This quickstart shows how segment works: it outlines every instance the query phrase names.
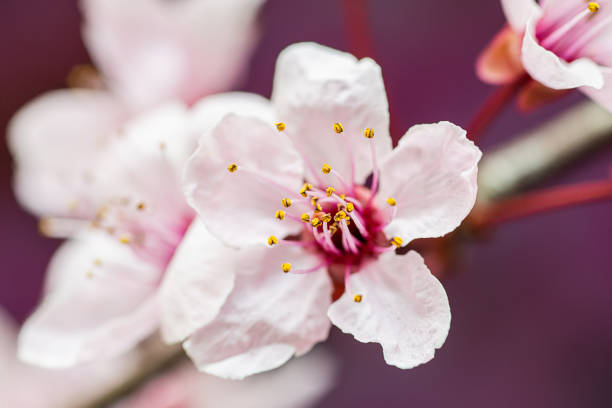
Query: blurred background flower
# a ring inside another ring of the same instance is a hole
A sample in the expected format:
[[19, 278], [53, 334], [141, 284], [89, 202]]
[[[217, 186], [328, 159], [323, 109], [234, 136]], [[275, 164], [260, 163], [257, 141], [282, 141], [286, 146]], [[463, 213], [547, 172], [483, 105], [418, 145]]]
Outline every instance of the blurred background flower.
[[[342, 363], [338, 387], [318, 405], [323, 407], [384, 405], [388, 407], [418, 406], [423, 407], [453, 406], [486, 407], [544, 406], [565, 407], [608, 407], [612, 398], [610, 379], [612, 328], [612, 309], [609, 295], [612, 285], [609, 246], [612, 204], [606, 202], [549, 213], [507, 224], [464, 248], [455, 267], [447, 271], [443, 281], [453, 309], [452, 327], [445, 345], [429, 364], [407, 372], [388, 367], [381, 359], [378, 345], [363, 345], [334, 329], [329, 346]], [[390, 102], [395, 141], [412, 123], [448, 120], [464, 126], [491, 90], [474, 76], [473, 68], [477, 55], [505, 22], [499, 2], [487, 0], [460, 2], [452, 0], [419, 3], [389, 0], [368, 2], [368, 15], [376, 61], [382, 66]], [[80, 38], [80, 19], [76, 0], [32, 1], [5, 0], [0, 7], [0, 54], [3, 58], [0, 117], [3, 127], [20, 106], [47, 90], [63, 88], [67, 74], [76, 65], [90, 62]], [[294, 0], [268, 0], [260, 18], [262, 36], [248, 73], [236, 89], [270, 95], [275, 57], [286, 46], [297, 41], [314, 41], [348, 51], [343, 5], [360, 2], [317, 0], [306, 2]], [[0, 277], [0, 303], [21, 322], [33, 309], [41, 293], [42, 277], [50, 257], [59, 242], [41, 238], [36, 231], [36, 220], [17, 206], [11, 187], [12, 169], [6, 146], [2, 146], [1, 205], [3, 220], [2, 270]], [[490, 128], [481, 148], [486, 152], [517, 133], [553, 116], [582, 97], [578, 93], [526, 117], [509, 108]], [[542, 182], [539, 186], [551, 186], [608, 176], [612, 146], [602, 146], [585, 160]]]

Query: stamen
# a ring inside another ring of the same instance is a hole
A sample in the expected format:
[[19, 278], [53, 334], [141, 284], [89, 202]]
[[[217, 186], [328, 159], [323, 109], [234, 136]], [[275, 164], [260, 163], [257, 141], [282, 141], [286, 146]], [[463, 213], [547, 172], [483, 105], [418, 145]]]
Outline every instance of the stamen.
[[374, 140], [373, 139], [374, 133], [372, 129], [372, 138], [368, 138], [371, 140], [370, 143], [372, 161], [373, 171], [372, 177], [371, 194], [366, 205], [366, 208], [370, 206], [376, 194], [378, 186], [379, 171], [378, 169], [376, 155]]
[[313, 188], [312, 184], [306, 183], [305, 183], [301, 189], [300, 188], [299, 194], [304, 197], [307, 197], [307, 192], [312, 190]]
[[235, 173], [233, 172], [237, 171], [238, 167], [235, 163], [230, 164], [227, 168], [227, 170], [231, 173]]
[[143, 211], [145, 208], [145, 203], [143, 202], [139, 202], [136, 207], [138, 210]]
[[277, 244], [278, 244], [278, 239], [273, 235], [272, 235], [268, 238], [267, 242], [269, 246], [273, 246]]
[[127, 234], [122, 234], [119, 239], [120, 243], [125, 244], [127, 244], [131, 242], [131, 239], [129, 235]]
[[399, 248], [401, 247], [403, 243], [403, 239], [401, 237], [397, 237], [397, 236], [391, 239], [390, 243], [397, 248]]
[[281, 122], [279, 122], [275, 124], [275, 125], [278, 131], [281, 132], [285, 130], [286, 128], [286, 127], [285, 123]]
[[284, 220], [285, 218], [286, 213], [285, 212], [281, 210], [277, 210], [275, 213], [275, 218], [279, 220]]
[[[323, 223], [323, 234], [326, 245], [326, 248], [336, 254], [341, 254], [341, 252], [337, 249], [333, 243], [331, 238], [333, 234], [336, 230], [336, 226], [330, 226], [328, 229], [328, 222], [330, 221], [327, 221]], [[333, 232], [332, 233], [331, 229], [334, 228]]]
[[325, 223], [327, 223], [331, 222], [332, 218], [331, 214], [326, 213], [321, 216], [321, 220]]
[[321, 220], [319, 218], [315, 217], [314, 216], [310, 222], [312, 226], [316, 228], [317, 227], [321, 224]]
[[341, 123], [337, 122], [338, 123], [334, 123], [333, 126], [334, 131], [339, 134], [343, 132], [343, 127]]
[[396, 206], [397, 202], [396, 201], [393, 197], [389, 197], [386, 201], [390, 206]]
[[369, 139], [375, 138], [374, 137], [375, 134], [373, 129], [371, 128], [366, 128], [364, 131], [364, 136]]
[[589, 16], [591, 13], [596, 12], [599, 8], [597, 3], [593, 3], [593, 7], [590, 2], [586, 9], [579, 13], [566, 23], [553, 32], [545, 38], [541, 40], [541, 45], [545, 48], [550, 49], [566, 34], [585, 18]]
[[330, 166], [326, 163], [324, 164], [323, 165], [321, 171], [325, 174], [329, 174], [332, 170], [331, 166]]
[[286, 208], [290, 207], [292, 203], [292, 201], [288, 198], [283, 198], [281, 201], [283, 206]]
[[588, 6], [588, 10], [593, 13], [598, 11], [600, 9], [600, 5], [596, 2], [589, 2], [587, 8]]
[[281, 266], [282, 270], [284, 273], [288, 273], [291, 269], [291, 263], [283, 263]]
[[328, 187], [326, 190], [326, 194], [329, 198], [335, 191], [335, 188], [331, 187]]
[[301, 216], [301, 220], [306, 223], [309, 223], [310, 221], [310, 215], [307, 213], [303, 213]]
[[363, 297], [364, 296], [360, 294], [356, 294], [354, 297], [354, 302], [359, 303], [362, 301]]
[[346, 205], [346, 211], [348, 212], [352, 212], [354, 209], [354, 204], [350, 202], [349, 201]]
[[606, 18], [602, 19], [592, 26], [587, 32], [582, 35], [577, 39], [570, 44], [563, 54], [565, 58], [569, 60], [573, 58], [585, 47], [593, 41], [605, 29], [612, 25], [612, 15], [608, 15]]

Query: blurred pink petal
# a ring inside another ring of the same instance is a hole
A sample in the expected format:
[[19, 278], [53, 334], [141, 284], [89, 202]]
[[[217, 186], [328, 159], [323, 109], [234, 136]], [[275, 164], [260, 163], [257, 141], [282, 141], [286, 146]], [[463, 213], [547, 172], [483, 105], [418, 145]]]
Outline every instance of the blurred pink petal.
[[187, 0], [175, 1], [153, 0], [132, 0], [127, 3], [120, 0], [82, 0], [82, 8], [85, 18], [83, 32], [86, 43], [94, 61], [108, 80], [109, 87], [133, 110], [142, 110], [167, 100], [178, 99], [191, 103], [205, 95], [225, 90], [232, 86], [243, 73], [251, 51], [258, 37], [255, 25], [258, 10], [264, 0], [230, 0], [221, 2], [210, 0]]
[[502, 8], [508, 21], [514, 30], [519, 31], [524, 31], [527, 20], [538, 7], [536, 0], [501, 0]]

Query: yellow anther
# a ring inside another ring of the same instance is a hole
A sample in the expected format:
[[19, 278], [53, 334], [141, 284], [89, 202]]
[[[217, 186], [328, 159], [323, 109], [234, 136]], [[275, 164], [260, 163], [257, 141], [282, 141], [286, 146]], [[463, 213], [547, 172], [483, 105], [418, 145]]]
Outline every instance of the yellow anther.
[[92, 270], [88, 270], [86, 273], [86, 277], [90, 279], [93, 278], [94, 274]]
[[402, 238], [396, 236], [391, 239], [390, 243], [396, 247], [397, 248], [401, 247], [403, 243], [403, 242]]
[[600, 7], [599, 3], [595, 2], [589, 2], [587, 7], [589, 11], [593, 13], [597, 12], [600, 8]]
[[335, 225], [331, 225], [329, 228], [330, 234], [333, 236], [337, 230], [337, 226]]
[[345, 208], [346, 208], [344, 204], [340, 203], [337, 204], [337, 209], [338, 211], [345, 210]]
[[291, 263], [283, 263], [281, 266], [282, 270], [284, 273], [288, 273], [291, 269]]
[[235, 172], [238, 168], [238, 166], [234, 163], [230, 164], [227, 168], [227, 170], [231, 173]]
[[284, 220], [285, 216], [285, 212], [281, 210], [277, 210], [275, 213], [275, 218], [279, 220]]
[[287, 208], [291, 206], [292, 202], [289, 198], [283, 198], [281, 202], [284, 207]]
[[385, 201], [391, 206], [395, 206], [397, 204], [396, 200], [392, 197], [390, 197]]
[[338, 211], [335, 215], [334, 217], [334, 221], [338, 221], [345, 220], [347, 217], [348, 219], [346, 212], [342, 211]]
[[279, 122], [275, 124], [275, 125], [278, 131], [281, 132], [285, 130], [286, 128], [286, 127], [285, 123], [281, 122]]
[[267, 241], [270, 246], [276, 245], [278, 243], [278, 239], [273, 235], [271, 235], [268, 239]]
[[301, 220], [307, 223], [310, 222], [310, 217], [308, 213], [303, 213], [301, 216]]
[[323, 165], [321, 170], [324, 174], [328, 174], [330, 173], [332, 169], [330, 165], [326, 163], [324, 164]]
[[310, 222], [313, 227], [315, 227], [319, 226], [321, 222], [319, 218], [314, 217]]
[[322, 212], [322, 207], [321, 205], [317, 203], [315, 206], [315, 210], [320, 212], [321, 210]]
[[102, 265], [102, 263], [101, 259], [97, 258], [93, 260], [95, 261], [93, 262], [95, 266], [99, 266], [98, 267]]
[[126, 234], [122, 234], [119, 239], [120, 243], [125, 244], [131, 243], [130, 242], [130, 236]]
[[350, 202], [348, 202], [346, 206], [346, 211], [351, 212], [354, 210], [354, 204]]
[[373, 129], [371, 128], [366, 128], [364, 131], [364, 136], [369, 139], [375, 138], [374, 137], [375, 134]]
[[363, 297], [364, 296], [360, 294], [356, 294], [354, 297], [354, 302], [359, 303], [362, 301]]
[[306, 192], [311, 190], [312, 189], [312, 185], [308, 183], [305, 183], [302, 187], [299, 192], [303, 197], [307, 197], [307, 193]]
[[138, 210], [142, 211], [145, 209], [145, 205], [144, 202], [139, 202], [136, 207]]
[[345, 200], [345, 194], [341, 194], [340, 197], [342, 200]]
[[343, 127], [341, 123], [337, 122], [338, 123], [334, 123], [333, 126], [334, 131], [339, 134], [343, 132]]
[[319, 197], [312, 197], [311, 199], [311, 203], [312, 207], [316, 207], [319, 199]]
[[326, 190], [326, 194], [329, 198], [335, 191], [335, 188], [331, 187], [328, 187]]
[[326, 223], [327, 223], [331, 222], [332, 218], [331, 214], [326, 213], [321, 216], [321, 220]]

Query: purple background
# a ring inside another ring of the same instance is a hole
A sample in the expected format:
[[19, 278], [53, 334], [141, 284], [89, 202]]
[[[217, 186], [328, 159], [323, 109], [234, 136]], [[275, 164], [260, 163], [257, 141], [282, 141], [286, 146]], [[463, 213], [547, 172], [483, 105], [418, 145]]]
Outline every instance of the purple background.
[[[322, 402], [321, 407], [367, 406], [462, 407], [607, 407], [612, 406], [612, 315], [610, 241], [612, 203], [599, 203], [522, 220], [499, 228], [484, 241], [467, 245], [461, 262], [444, 281], [454, 315], [449, 337], [432, 362], [407, 372], [385, 365], [379, 345], [364, 345], [333, 329], [329, 344], [342, 363], [340, 385]], [[476, 80], [472, 67], [475, 56], [504, 22], [497, 0], [440, 0], [434, 1], [370, 0], [370, 15], [376, 59], [382, 66], [397, 128], [404, 129], [415, 123], [450, 120], [464, 126], [491, 89]], [[0, 83], [0, 121], [4, 129], [10, 116], [28, 100], [48, 90], [62, 87], [72, 65], [89, 61], [80, 39], [77, 0], [3, 0], [0, 6], [0, 53], [2, 60]], [[18, 208], [11, 190], [11, 162], [5, 146], [1, 146], [0, 206], [2, 217], [1, 239], [0, 304], [21, 321], [32, 310], [38, 298], [45, 266], [59, 242], [39, 237], [34, 219]], [[270, 0], [262, 15], [263, 39], [257, 49], [249, 76], [239, 89], [270, 95], [275, 57], [284, 46], [297, 41], [315, 41], [341, 49], [348, 48], [340, 0]], [[487, 135], [483, 150], [553, 114], [558, 104], [526, 118], [509, 108]], [[545, 183], [550, 185], [605, 177], [608, 173], [612, 149], [606, 148]]]

